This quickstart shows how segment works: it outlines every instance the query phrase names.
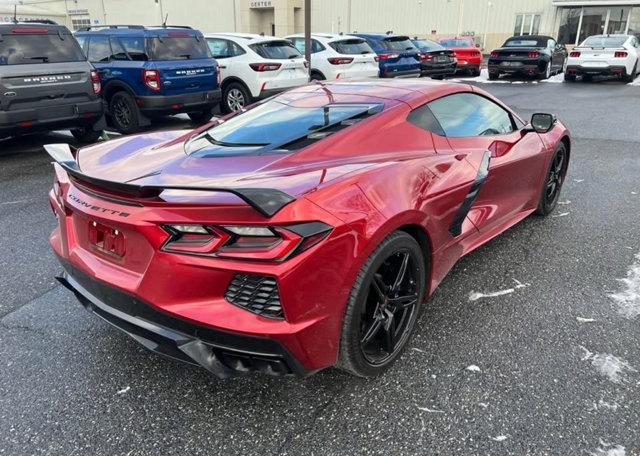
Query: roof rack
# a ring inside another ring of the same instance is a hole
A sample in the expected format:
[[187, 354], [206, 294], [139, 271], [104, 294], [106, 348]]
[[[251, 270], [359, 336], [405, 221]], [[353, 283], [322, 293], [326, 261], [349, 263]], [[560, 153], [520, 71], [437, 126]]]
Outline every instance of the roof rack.
[[92, 25], [84, 27], [83, 27], [78, 30], [79, 31], [89, 31], [92, 29], [117, 29], [121, 28], [126, 29], [144, 29], [147, 27], [140, 25]]
[[190, 26], [182, 25], [157, 25], [153, 26], [149, 26], [148, 28], [175, 28], [190, 29], [194, 29]]

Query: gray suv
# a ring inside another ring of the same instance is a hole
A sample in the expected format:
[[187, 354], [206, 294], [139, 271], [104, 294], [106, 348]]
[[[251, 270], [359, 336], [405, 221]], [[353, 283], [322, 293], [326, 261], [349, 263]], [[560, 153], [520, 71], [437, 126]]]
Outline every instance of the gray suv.
[[101, 87], [98, 73], [87, 60], [75, 38], [65, 26], [40, 23], [0, 23], [0, 138], [41, 131], [70, 129], [75, 138], [83, 142], [95, 142], [106, 128], [103, 103], [100, 95]]

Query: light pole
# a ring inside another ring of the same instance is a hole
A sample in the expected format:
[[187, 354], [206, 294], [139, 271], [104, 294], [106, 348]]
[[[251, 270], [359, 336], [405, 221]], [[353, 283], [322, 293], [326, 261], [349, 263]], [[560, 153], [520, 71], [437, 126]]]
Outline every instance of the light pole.
[[458, 0], [458, 20], [457, 33], [457, 37], [461, 36], [462, 32], [462, 23], [464, 11], [464, 0]]
[[304, 14], [305, 30], [305, 58], [307, 62], [308, 66], [308, 75], [310, 80], [311, 70], [311, 0], [305, 0], [304, 5], [305, 10]]
[[490, 0], [488, 0], [487, 3], [484, 28], [483, 44], [483, 50], [487, 50], [486, 40], [487, 42], [488, 24], [488, 20], [490, 8], [492, 7], [492, 4]]

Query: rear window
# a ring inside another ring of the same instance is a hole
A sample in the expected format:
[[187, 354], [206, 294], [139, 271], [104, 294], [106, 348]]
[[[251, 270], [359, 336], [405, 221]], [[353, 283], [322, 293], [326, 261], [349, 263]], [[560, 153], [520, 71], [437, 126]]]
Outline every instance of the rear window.
[[301, 54], [295, 46], [289, 41], [280, 40], [278, 41], [272, 41], [250, 45], [249, 47], [259, 55], [264, 58], [269, 59], [287, 59], [301, 57]]
[[334, 104], [321, 107], [294, 107], [271, 99], [245, 112], [238, 114], [226, 121], [208, 130], [207, 135], [211, 142], [218, 145], [230, 147], [254, 146], [256, 147], [281, 144], [285, 144], [323, 129], [363, 114], [378, 112], [383, 105], [371, 104]]
[[386, 38], [382, 40], [382, 44], [387, 50], [396, 51], [406, 51], [415, 50], [416, 48], [408, 37], [394, 37], [390, 38]]
[[3, 35], [0, 44], [0, 65], [13, 65], [28, 64], [51, 63], [77, 62], [86, 60], [80, 47], [73, 36], [69, 35], [64, 35], [62, 40], [59, 35], [39, 34], [32, 35], [24, 34], [18, 35]]
[[364, 39], [348, 39], [329, 43], [329, 45], [337, 52], [341, 54], [367, 54], [374, 52]]
[[627, 37], [613, 37], [597, 36], [593, 36], [586, 39], [581, 45], [581, 46], [597, 48], [615, 48], [620, 47], [627, 41]]
[[548, 39], [546, 38], [534, 39], [528, 38], [530, 39], [524, 38], [516, 38], [514, 39], [510, 39], [505, 42], [503, 47], [546, 47]]
[[413, 44], [420, 49], [425, 50], [433, 51], [434, 50], [440, 50], [444, 49], [443, 46], [435, 42], [428, 40], [412, 40]]
[[208, 46], [203, 38], [197, 39], [192, 35], [187, 37], [157, 37], [148, 39], [151, 58], [155, 60], [188, 60], [213, 58]]
[[439, 40], [439, 42], [442, 46], [447, 47], [471, 47], [472, 45], [470, 41], [469, 40], [461, 39], [442, 39], [444, 40]]

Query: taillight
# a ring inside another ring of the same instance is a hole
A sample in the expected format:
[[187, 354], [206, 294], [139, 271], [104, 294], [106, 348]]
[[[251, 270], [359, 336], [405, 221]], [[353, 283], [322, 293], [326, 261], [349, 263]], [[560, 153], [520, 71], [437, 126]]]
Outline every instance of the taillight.
[[614, 58], [626, 58], [628, 55], [629, 54], [625, 51], [616, 51], [614, 54]]
[[575, 58], [576, 58], [581, 56], [581, 52], [577, 51], [571, 51], [569, 55], [570, 57]]
[[496, 51], [492, 51], [490, 55], [491, 58], [498, 58], [500, 54]]
[[220, 67], [216, 67], [216, 74], [217, 86], [220, 87], [221, 83], [221, 74]]
[[142, 74], [143, 81], [146, 86], [150, 89], [154, 91], [158, 91], [161, 89], [160, 74], [159, 70], [153, 70], [143, 69]]
[[99, 74], [97, 70], [96, 69], [92, 69], [90, 73], [91, 80], [92, 82], [93, 90], [95, 94], [99, 94], [101, 91], [101, 84]]
[[339, 65], [348, 64], [352, 63], [354, 59], [351, 57], [335, 57], [333, 58], [328, 58], [329, 63], [333, 65]]
[[48, 34], [48, 29], [46, 28], [15, 28], [11, 30], [11, 33], [16, 34]]
[[225, 225], [221, 226], [176, 224], [163, 226], [165, 230], [171, 235], [162, 247], [162, 251], [212, 257], [234, 259], [283, 261], [314, 246], [325, 238], [333, 228], [321, 222], [310, 222], [292, 225], [276, 226]]
[[536, 59], [540, 57], [540, 53], [537, 51], [529, 51], [528, 56], [530, 58], [536, 58]]
[[429, 61], [433, 60], [433, 55], [424, 53], [421, 53], [420, 56], [420, 60], [423, 61]]
[[277, 70], [281, 67], [281, 63], [251, 63], [250, 66], [253, 70], [258, 72], [273, 71]]
[[381, 60], [394, 59], [399, 57], [399, 54], [397, 53], [384, 53], [382, 54], [378, 54], [379, 59]]

